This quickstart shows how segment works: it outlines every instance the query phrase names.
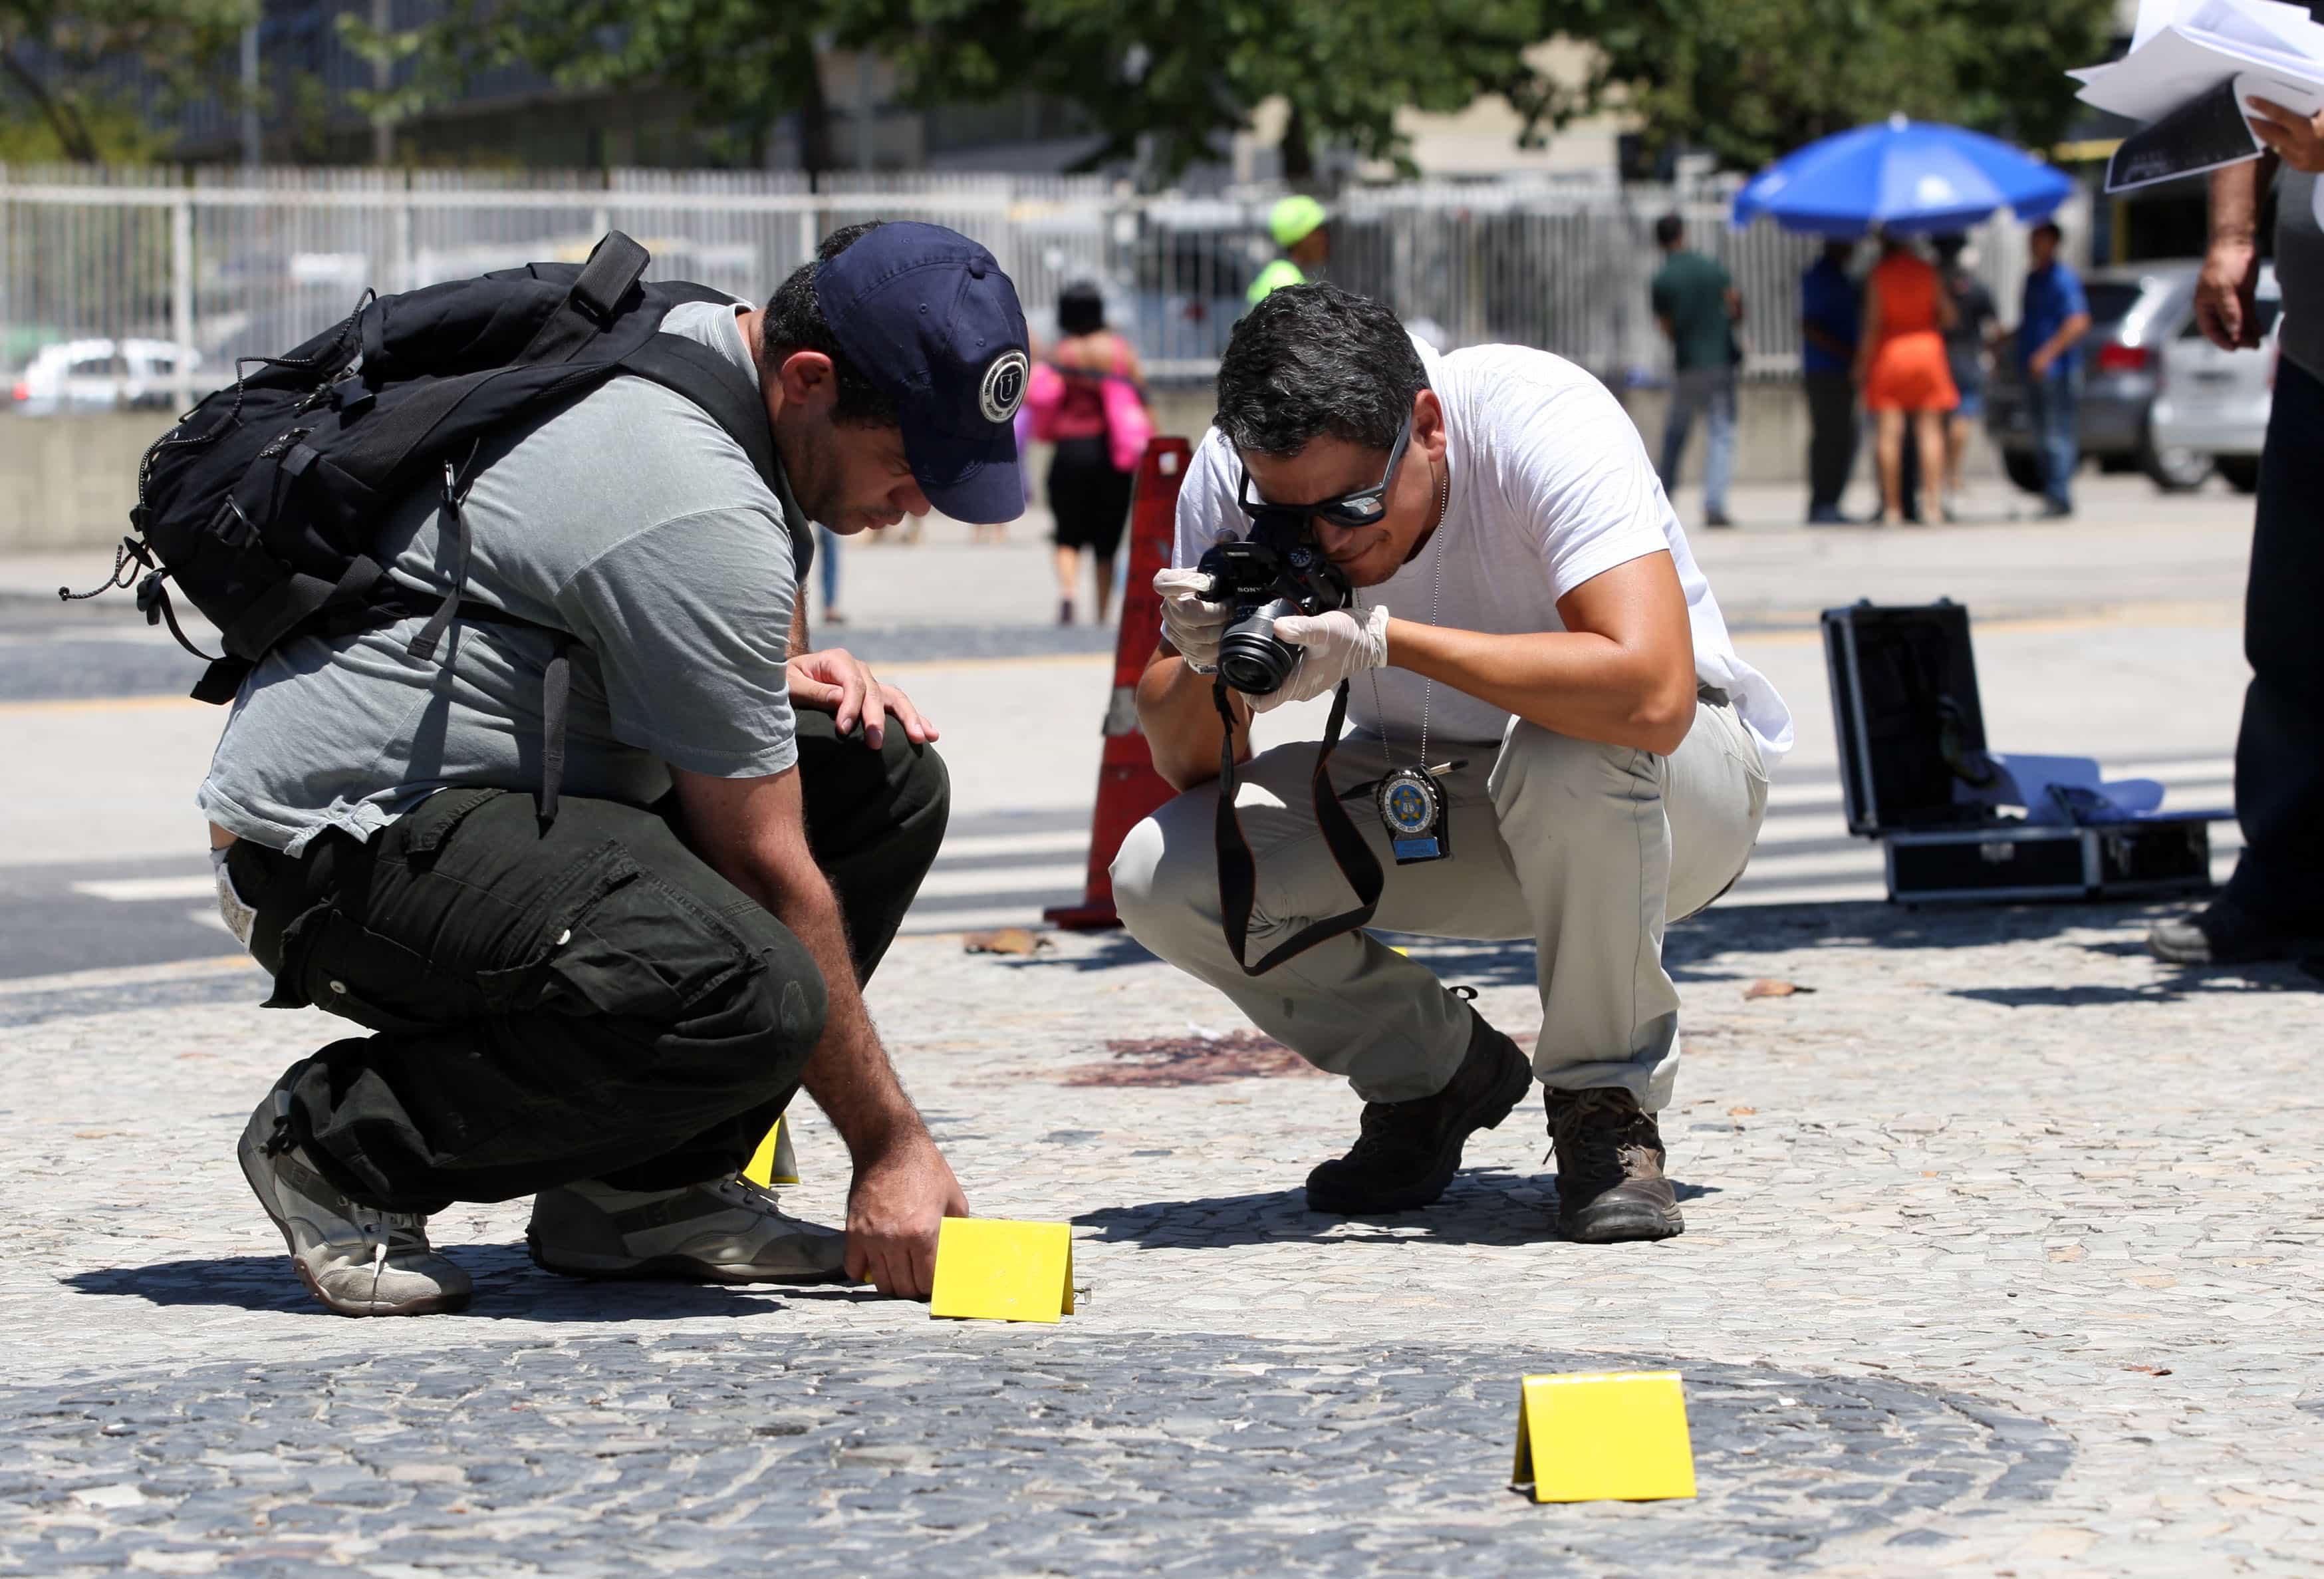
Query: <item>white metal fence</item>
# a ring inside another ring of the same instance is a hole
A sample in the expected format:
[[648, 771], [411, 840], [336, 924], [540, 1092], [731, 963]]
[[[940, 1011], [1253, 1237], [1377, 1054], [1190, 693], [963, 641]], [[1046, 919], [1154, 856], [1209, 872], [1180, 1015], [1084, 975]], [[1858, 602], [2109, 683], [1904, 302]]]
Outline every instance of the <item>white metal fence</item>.
[[[624, 229], [653, 252], [657, 277], [687, 278], [761, 300], [835, 226], [872, 217], [918, 217], [948, 225], [986, 243], [1015, 281], [1038, 337], [1048, 330], [1059, 290], [1074, 280], [1095, 280], [1157, 380], [1201, 380], [1213, 373], [1251, 276], [1269, 254], [1264, 224], [1273, 191], [1204, 200], [1131, 197], [1096, 179], [942, 175], [827, 178], [819, 190], [788, 174], [640, 171], [508, 175], [296, 169], [257, 171], [0, 168], [0, 363], [19, 369], [54, 341], [143, 338], [195, 349], [199, 368], [178, 367], [151, 399], [176, 403], [229, 379], [234, 357], [284, 351], [344, 316], [364, 288], [391, 292], [540, 259], [579, 259], [607, 228]], [[1655, 380], [1668, 362], [1647, 303], [1655, 219], [1680, 212], [1694, 245], [1727, 263], [1747, 299], [1749, 371], [1779, 377], [1797, 369], [1797, 279], [1815, 244], [1762, 226], [1738, 232], [1727, 226], [1725, 190], [1622, 187], [1608, 182], [1514, 182], [1366, 189], [1337, 203], [1330, 276], [1432, 325], [1444, 346], [1508, 341], [1554, 349], [1616, 383]], [[1982, 247], [1984, 270], [1997, 285], [2021, 264], [2015, 232], [1998, 226]]]

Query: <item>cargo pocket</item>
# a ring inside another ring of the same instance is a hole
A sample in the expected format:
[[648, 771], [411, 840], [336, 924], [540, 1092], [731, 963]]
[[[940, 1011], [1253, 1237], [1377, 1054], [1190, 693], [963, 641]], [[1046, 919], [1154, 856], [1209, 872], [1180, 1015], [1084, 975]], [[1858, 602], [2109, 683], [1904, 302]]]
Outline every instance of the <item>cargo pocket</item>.
[[371, 930], [325, 903], [302, 913], [283, 930], [281, 966], [269, 1007], [312, 1006], [341, 1016], [378, 1032], [417, 1032], [474, 1020], [484, 1008], [477, 987], [456, 975], [436, 968], [423, 955]]
[[577, 861], [569, 878], [545, 900], [524, 956], [476, 978], [490, 1007], [503, 1011], [526, 1007], [635, 1018], [660, 1024], [674, 1023], [707, 996], [765, 968], [742, 935], [706, 905], [639, 865], [622, 845], [608, 840]]

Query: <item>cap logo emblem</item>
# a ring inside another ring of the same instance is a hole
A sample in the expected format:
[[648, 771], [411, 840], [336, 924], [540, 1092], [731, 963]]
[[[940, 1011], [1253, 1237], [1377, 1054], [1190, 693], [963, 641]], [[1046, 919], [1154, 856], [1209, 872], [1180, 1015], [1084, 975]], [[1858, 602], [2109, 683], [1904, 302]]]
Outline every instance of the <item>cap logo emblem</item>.
[[984, 420], [996, 425], [1013, 420], [1025, 397], [1029, 375], [1029, 360], [1024, 350], [1011, 349], [996, 357], [984, 372], [980, 390], [980, 408]]

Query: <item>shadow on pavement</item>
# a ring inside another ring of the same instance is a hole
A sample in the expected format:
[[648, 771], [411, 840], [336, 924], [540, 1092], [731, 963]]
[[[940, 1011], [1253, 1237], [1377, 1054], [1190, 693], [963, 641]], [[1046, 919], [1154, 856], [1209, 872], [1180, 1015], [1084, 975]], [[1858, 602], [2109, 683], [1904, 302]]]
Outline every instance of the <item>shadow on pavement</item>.
[[[1071, 1219], [1077, 1226], [1098, 1229], [1101, 1242], [1130, 1242], [1157, 1248], [1214, 1249], [1286, 1242], [1428, 1241], [1453, 1244], [1514, 1245], [1559, 1241], [1552, 1223], [1557, 1196], [1549, 1175], [1530, 1176], [1484, 1168], [1460, 1173], [1441, 1201], [1419, 1211], [1358, 1217], [1309, 1211], [1303, 1187], [1102, 1208]], [[1719, 1194], [1718, 1188], [1673, 1182], [1681, 1202]]]
[[[519, 1253], [503, 1246], [441, 1247], [475, 1277], [475, 1297], [465, 1314], [439, 1319], [517, 1320], [539, 1323], [663, 1321], [709, 1316], [737, 1316], [779, 1312], [786, 1297], [875, 1297], [867, 1291], [839, 1288], [744, 1288], [668, 1282], [582, 1281], [540, 1272]], [[189, 1259], [134, 1267], [90, 1269], [59, 1279], [80, 1293], [140, 1298], [161, 1307], [213, 1307], [335, 1318], [312, 1299], [280, 1255]]]

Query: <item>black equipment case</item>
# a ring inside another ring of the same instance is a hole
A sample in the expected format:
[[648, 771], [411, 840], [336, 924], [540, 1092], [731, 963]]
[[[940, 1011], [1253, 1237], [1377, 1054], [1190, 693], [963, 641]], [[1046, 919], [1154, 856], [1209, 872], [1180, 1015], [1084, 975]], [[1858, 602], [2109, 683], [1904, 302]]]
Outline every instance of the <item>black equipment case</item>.
[[[2209, 823], [2233, 816], [2227, 810], [2172, 811], [2126, 808], [2105, 792], [2160, 800], [2160, 787], [2135, 782], [2098, 786], [2096, 764], [2084, 760], [1988, 753], [1965, 607], [1947, 600], [1926, 605], [1876, 606], [1868, 601], [1822, 613], [1821, 626], [1831, 684], [1849, 831], [1883, 841], [1889, 899], [1899, 903], [2150, 898], [2200, 893], [2211, 888]], [[2043, 770], [2062, 770], [2068, 784], [2054, 783]]]

